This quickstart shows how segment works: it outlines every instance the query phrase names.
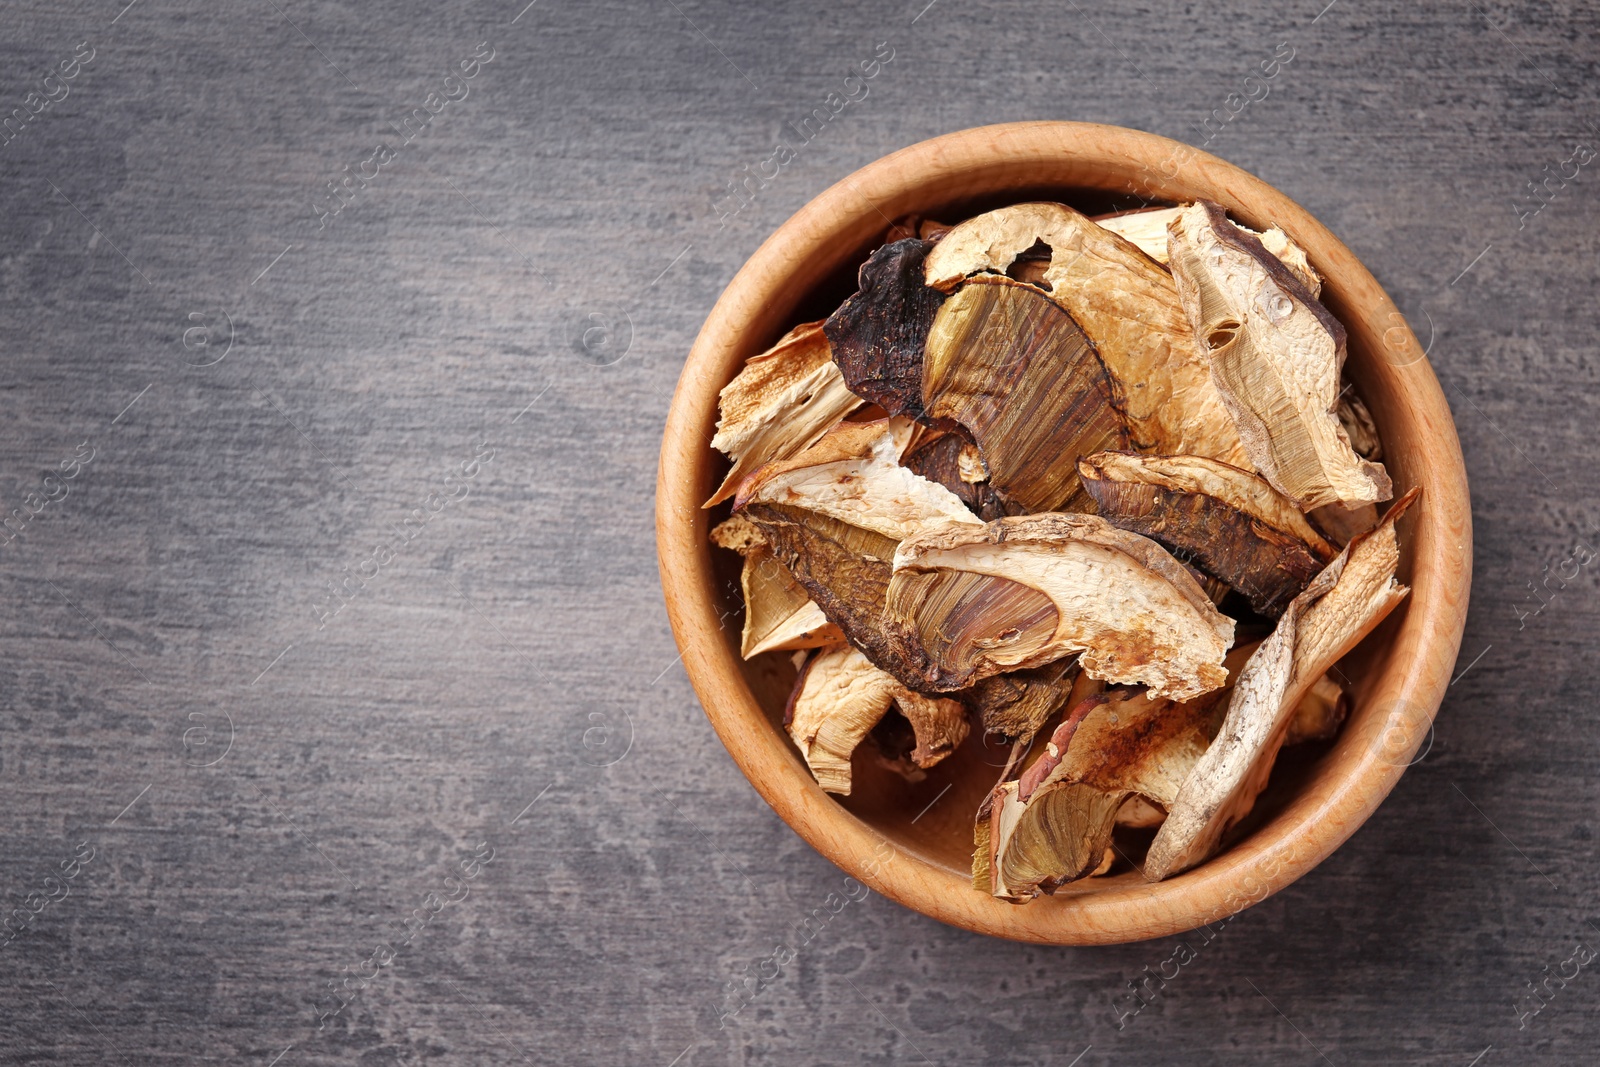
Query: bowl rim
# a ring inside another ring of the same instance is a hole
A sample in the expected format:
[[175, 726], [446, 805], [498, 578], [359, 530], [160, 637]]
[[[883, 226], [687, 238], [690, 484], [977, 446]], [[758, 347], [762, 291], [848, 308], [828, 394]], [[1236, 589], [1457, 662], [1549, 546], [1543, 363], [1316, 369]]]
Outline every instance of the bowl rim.
[[1256, 229], [1275, 223], [1306, 249], [1325, 280], [1323, 297], [1350, 332], [1397, 354], [1421, 352], [1402, 314], [1354, 254], [1292, 199], [1240, 168], [1175, 140], [1128, 128], [1088, 123], [1038, 121], [972, 128], [913, 144], [863, 167], [819, 194], [776, 230], [737, 272], [711, 310], [685, 362], [667, 417], [658, 468], [656, 518], [658, 562], [669, 619], [691, 682], [718, 737], [759, 794], [790, 827], [843, 871], [896, 902], [955, 927], [1019, 941], [1069, 945], [1120, 943], [1170, 935], [1223, 919], [1271, 895], [1307, 873], [1351, 835], [1392, 789], [1429, 729], [1448, 685], [1465, 622], [1472, 558], [1470, 506], [1464, 463], [1449, 406], [1426, 358], [1379, 358], [1367, 345], [1360, 366], [1364, 396], [1381, 395], [1420, 444], [1408, 482], [1423, 487], [1422, 499], [1402, 523], [1412, 587], [1375, 678], [1366, 679], [1359, 729], [1354, 714], [1331, 753], [1342, 773], [1320, 775], [1267, 821], [1202, 865], [1160, 883], [1123, 884], [1043, 897], [1020, 908], [977, 891], [943, 864], [883, 835], [820, 790], [786, 737], [773, 730], [750, 688], [718, 616], [704, 500], [710, 475], [717, 395], [748, 355], [763, 350], [790, 321], [800, 300], [895, 217], [932, 208], [930, 189], [947, 203], [1044, 187], [1101, 189], [1169, 201], [1206, 197]]

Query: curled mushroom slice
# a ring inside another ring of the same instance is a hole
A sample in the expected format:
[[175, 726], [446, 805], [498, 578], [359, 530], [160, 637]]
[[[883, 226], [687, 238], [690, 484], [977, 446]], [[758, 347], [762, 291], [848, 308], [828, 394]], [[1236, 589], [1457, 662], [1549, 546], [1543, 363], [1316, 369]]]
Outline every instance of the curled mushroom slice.
[[872, 423], [846, 423], [829, 432], [818, 444], [790, 460], [767, 465], [747, 479], [736, 502], [740, 513], [757, 527], [776, 559], [785, 566], [829, 620], [876, 664], [911, 685], [927, 671], [922, 661], [904, 661], [905, 649], [891, 642], [881, 623], [894, 552], [900, 540], [930, 526], [969, 524], [979, 528], [983, 524], [948, 490], [900, 466], [896, 462], [909, 422], [890, 418]]
[[[1169, 263], [1168, 226], [1183, 211], [1183, 207], [1138, 210], [1094, 219], [1098, 224], [1128, 240], [1164, 266]], [[1310, 264], [1304, 250], [1275, 225], [1264, 231], [1255, 231], [1242, 224], [1235, 223], [1241, 230], [1258, 238], [1265, 249], [1275, 257], [1304, 284], [1314, 297], [1320, 294], [1321, 278]]]
[[1188, 571], [1154, 541], [1120, 530], [1095, 515], [1047, 514], [1004, 518], [985, 525], [949, 525], [900, 542], [884, 610], [890, 636], [907, 662], [926, 661], [928, 670], [917, 687], [931, 692], [959, 689], [990, 675], [1041, 665], [1077, 651], [1082, 669], [1094, 679], [1147, 685], [1158, 695], [1185, 700], [1221, 686], [1227, 678], [1221, 661], [1233, 639], [1233, 621], [1219, 613]]
[[1093, 346], [1069, 314], [1039, 290], [1004, 277], [980, 276], [963, 285], [938, 309], [927, 336], [922, 384], [925, 411], [930, 418], [949, 418], [971, 432], [994, 492], [1019, 511], [1083, 510], [1075, 464], [1078, 456], [1103, 449], [1127, 447], [1128, 439], [1121, 417], [1113, 406], [1111, 384]]
[[1119, 811], [1135, 796], [1167, 801], [1176, 795], [1187, 772], [1206, 749], [1215, 726], [1214, 698], [1177, 704], [1146, 692], [1118, 691], [1085, 701], [1054, 731], [1044, 754], [1017, 781], [1000, 784], [994, 795], [988, 826], [990, 892], [1018, 903], [1095, 872], [1109, 847]]
[[858, 272], [858, 292], [846, 300], [826, 321], [823, 327], [844, 380], [855, 394], [881, 406], [888, 414], [923, 418], [922, 384], [923, 346], [935, 314], [946, 295], [923, 283], [924, 260], [933, 244], [919, 238], [906, 238], [885, 245], [876, 250]]
[[1144, 864], [1146, 877], [1157, 881], [1192, 867], [1214, 853], [1224, 832], [1247, 814], [1262, 791], [1301, 699], [1325, 672], [1362, 639], [1405, 597], [1409, 589], [1394, 580], [1399, 551], [1394, 523], [1417, 496], [1413, 489], [1388, 512], [1378, 528], [1348, 545], [1286, 609], [1272, 634], [1258, 647], [1238, 677], [1218, 738], [1189, 774]]
[[932, 767], [962, 743], [968, 732], [965, 709], [956, 701], [916, 694], [879, 669], [853, 647], [839, 646], [817, 653], [801, 672], [786, 717], [786, 727], [823, 790], [845, 796], [851, 792], [851, 754], [892, 707], [897, 706], [911, 724], [917, 741], [910, 757], [919, 768]]
[[1194, 332], [1209, 352], [1211, 373], [1256, 470], [1305, 511], [1335, 503], [1348, 507], [1390, 499], [1393, 487], [1382, 466], [1357, 456], [1335, 413], [1346, 342], [1345, 331], [1299, 280], [1254, 238], [1231, 223], [1217, 204], [1201, 202], [1186, 208], [1170, 228], [1171, 269]]
[[1080, 475], [1101, 516], [1121, 528], [1155, 539], [1183, 559], [1189, 559], [1248, 598], [1254, 611], [1276, 618], [1337, 551], [1307, 521], [1294, 505], [1258, 476], [1201, 456], [1152, 457], [1106, 451], [1080, 460]]
[[746, 660], [767, 651], [808, 649], [844, 642], [843, 634], [826, 617], [788, 570], [772, 553], [759, 529], [745, 516], [737, 514], [712, 529], [710, 537], [713, 544], [738, 552], [743, 558], [741, 585], [745, 607], [745, 616], [741, 640], [741, 654]]
[[956, 225], [926, 256], [925, 276], [928, 286], [951, 292], [975, 274], [1006, 274], [1041, 241], [1051, 257], [1039, 276], [1040, 287], [1073, 317], [1097, 350], [1111, 382], [1112, 401], [1125, 417], [1133, 447], [1141, 451], [1203, 455], [1246, 467], [1250, 461], [1211, 379], [1169, 272], [1126, 240], [1060, 203], [1026, 203], [989, 212]]
[[1336, 736], [1348, 713], [1349, 699], [1337, 682], [1328, 674], [1324, 674], [1309, 687], [1297, 706], [1287, 729], [1284, 745], [1291, 746], [1307, 742], [1328, 740]]
[[796, 327], [770, 349], [749, 359], [742, 370], [719, 394], [719, 420], [713, 446], [733, 458], [732, 466], [724, 481], [705, 506], [710, 507], [734, 495], [739, 483], [762, 463], [790, 457], [809, 446], [861, 404], [861, 399], [850, 392], [834, 361], [820, 321]]

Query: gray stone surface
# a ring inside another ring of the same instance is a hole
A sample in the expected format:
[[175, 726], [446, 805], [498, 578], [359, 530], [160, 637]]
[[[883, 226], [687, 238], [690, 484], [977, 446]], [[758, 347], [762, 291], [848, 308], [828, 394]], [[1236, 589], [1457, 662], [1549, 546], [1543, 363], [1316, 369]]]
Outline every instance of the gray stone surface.
[[[0, 12], [0, 117], [38, 91], [60, 96], [0, 145], [0, 511], [41, 509], [0, 552], [0, 899], [29, 919], [0, 949], [0, 1060], [23, 1063], [1010, 1064], [1506, 1064], [1592, 1062], [1600, 982], [1586, 967], [1519, 1029], [1518, 997], [1600, 936], [1600, 875], [1595, 871], [1597, 566], [1532, 589], [1596, 536], [1598, 160], [1523, 220], [1525, 186], [1596, 140], [1596, 7], [1589, 5], [1298, 3], [804, 3], [421, 3], [13, 3]], [[1096, 951], [1044, 949], [979, 939], [871, 897], [847, 907], [747, 1009], [718, 1028], [724, 984], [767, 955], [843, 878], [767, 810], [716, 741], [675, 658], [655, 575], [651, 520], [657, 436], [684, 355], [717, 294], [766, 234], [830, 182], [893, 149], [952, 129], [1032, 117], [1121, 123], [1188, 140], [1281, 42], [1294, 59], [1209, 145], [1304, 203], [1363, 258], [1413, 320], [1449, 393], [1473, 479], [1478, 562], [1462, 659], [1430, 749], [1373, 819], [1314, 874], [1227, 925], [1146, 1010], [1117, 1022], [1125, 983], [1172, 957], [1180, 938]], [[895, 58], [751, 206], [719, 228], [716, 206], [726, 186], [881, 42]], [[360, 168], [432, 92], [459, 94], [319, 228], [330, 179]], [[494, 55], [465, 85], [444, 79], [483, 42]], [[94, 58], [45, 84], [83, 41]]]

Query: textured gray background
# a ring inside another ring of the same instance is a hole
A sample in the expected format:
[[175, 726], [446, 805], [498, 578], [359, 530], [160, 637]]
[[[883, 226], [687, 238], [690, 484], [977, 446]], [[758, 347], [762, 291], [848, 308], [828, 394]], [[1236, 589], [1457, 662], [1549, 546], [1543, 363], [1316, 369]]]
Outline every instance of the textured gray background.
[[[1600, 947], [1600, 875], [1595, 868], [1597, 566], [1532, 591], [1596, 533], [1597, 160], [1519, 229], [1526, 184], [1597, 138], [1594, 5], [1322, 3], [804, 3], [769, 9], [715, 2], [390, 4], [99, 0], [8, 5], [0, 13], [0, 115], [9, 114], [81, 40], [95, 50], [69, 92], [0, 149], [0, 512], [37, 507], [44, 474], [75, 455], [93, 457], [0, 553], [0, 900], [31, 918], [0, 951], [0, 1056], [9, 1062], [788, 1064], [1501, 1064], [1593, 1062], [1600, 978], [1585, 969], [1520, 1030], [1514, 1000], [1584, 945]], [[845, 883], [762, 804], [711, 733], [676, 658], [655, 578], [651, 515], [657, 439], [682, 360], [716, 295], [763, 238], [821, 188], [892, 149], [965, 126], [1028, 118], [1095, 119], [1188, 139], [1281, 41], [1295, 58], [1209, 146], [1306, 204], [1370, 266], [1427, 340], [1456, 414], [1473, 484], [1478, 557], [1463, 654], [1430, 749], [1373, 819], [1312, 875], [1228, 925], [1150, 1007], [1118, 1029], [1111, 1001], [1180, 939], [1091, 951], [1028, 947], [971, 937], [873, 896], [847, 907], [747, 1009], [718, 1028], [724, 987]], [[882, 40], [896, 58], [750, 207], [719, 229], [714, 206], [742, 166], [757, 163]], [[483, 41], [495, 59], [323, 229], [313, 206]], [[321, 627], [329, 583], [361, 571], [381, 543], [397, 554]], [[412, 537], [395, 532], [417, 507], [430, 517]], [[473, 880], [447, 881], [493, 849]]]

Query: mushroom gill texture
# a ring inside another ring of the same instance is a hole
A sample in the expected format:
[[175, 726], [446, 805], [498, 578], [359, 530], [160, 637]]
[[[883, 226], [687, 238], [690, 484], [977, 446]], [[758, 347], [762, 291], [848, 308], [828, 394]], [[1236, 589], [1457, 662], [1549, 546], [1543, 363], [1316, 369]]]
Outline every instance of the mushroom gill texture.
[[[1118, 529], [1096, 515], [1053, 514], [1007, 517], [987, 524], [946, 525], [900, 543], [887, 593], [885, 627], [903, 662], [926, 665], [918, 688], [929, 692], [962, 689], [987, 676], [1041, 665], [1077, 652], [1081, 669], [1094, 679], [1148, 685], [1157, 695], [1186, 700], [1221, 686], [1227, 678], [1221, 662], [1233, 639], [1234, 621], [1219, 613], [1187, 569], [1152, 540]], [[1019, 613], [1018, 604], [1036, 605], [1036, 610]]]
[[1358, 456], [1336, 414], [1346, 340], [1344, 328], [1259, 240], [1231, 223], [1218, 205], [1202, 201], [1184, 209], [1169, 229], [1171, 271], [1188, 318], [1209, 355], [1211, 376], [1234, 421], [1254, 469], [1305, 511], [1336, 503], [1348, 508], [1390, 499], [1393, 487], [1383, 467]]
[[926, 339], [922, 384], [924, 408], [929, 417], [951, 419], [969, 431], [980, 453], [988, 484], [1013, 512], [1087, 509], [1079, 484], [1075, 461], [1087, 452], [1128, 447], [1128, 437], [1121, 416], [1113, 405], [1111, 383], [1093, 345], [1067, 312], [1034, 287], [999, 276], [977, 276], [962, 286], [938, 309]]
[[976, 216], [952, 228], [926, 256], [925, 280], [934, 289], [952, 293], [974, 275], [1006, 275], [1041, 242], [1050, 254], [1035, 283], [1072, 316], [1094, 346], [1108, 373], [1113, 403], [1124, 416], [1133, 448], [1143, 452], [1198, 454], [1248, 468], [1250, 461], [1212, 381], [1169, 272], [1130, 242], [1062, 204], [1028, 202]]
[[1144, 874], [1158, 881], [1194, 866], [1214, 854], [1225, 831], [1248, 814], [1263, 789], [1303, 697], [1331, 667], [1392, 611], [1410, 591], [1394, 579], [1399, 556], [1395, 522], [1417, 497], [1415, 488], [1392, 507], [1377, 528], [1351, 542], [1286, 609], [1272, 633], [1254, 652], [1238, 677], [1217, 739], [1190, 772], [1148, 854]]
[[935, 765], [962, 743], [969, 730], [965, 708], [954, 700], [931, 697], [911, 691], [871, 663], [860, 651], [845, 644], [819, 651], [808, 662], [797, 681], [786, 717], [786, 727], [819, 784], [827, 792], [848, 796], [851, 790], [851, 757], [855, 749], [894, 705], [912, 725], [917, 743], [910, 757], [921, 769]]
[[850, 392], [833, 358], [820, 321], [797, 326], [770, 349], [749, 359], [742, 370], [719, 394], [719, 419], [713, 446], [731, 457], [733, 465], [706, 508], [733, 496], [742, 480], [765, 462], [788, 458], [811, 445], [862, 403], [859, 397]]
[[1204, 457], [1153, 457], [1109, 451], [1084, 458], [1079, 465], [1083, 484], [1098, 506], [1098, 513], [1117, 527], [1155, 539], [1174, 553], [1243, 594], [1256, 612], [1276, 618], [1336, 551], [1311, 525], [1294, 505], [1258, 476]]

